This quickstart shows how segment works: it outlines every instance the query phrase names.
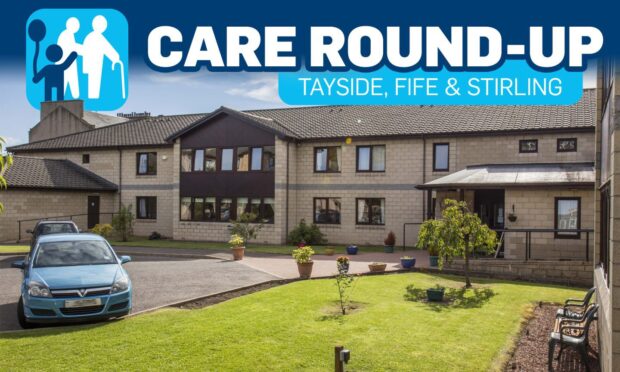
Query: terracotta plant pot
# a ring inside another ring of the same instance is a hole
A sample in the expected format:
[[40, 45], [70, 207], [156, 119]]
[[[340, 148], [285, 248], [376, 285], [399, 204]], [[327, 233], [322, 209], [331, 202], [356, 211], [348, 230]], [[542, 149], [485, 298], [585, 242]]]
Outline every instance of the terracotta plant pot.
[[312, 270], [313, 266], [313, 262], [311, 261], [312, 262], [302, 263], [297, 263], [298, 270], [300, 278], [305, 279], [307, 279], [311, 277]]
[[370, 272], [384, 272], [386, 268], [387, 264], [383, 263], [379, 264], [370, 264], [368, 265]]
[[236, 260], [242, 260], [244, 256], [245, 247], [235, 247], [231, 248], [233, 255], [233, 259]]

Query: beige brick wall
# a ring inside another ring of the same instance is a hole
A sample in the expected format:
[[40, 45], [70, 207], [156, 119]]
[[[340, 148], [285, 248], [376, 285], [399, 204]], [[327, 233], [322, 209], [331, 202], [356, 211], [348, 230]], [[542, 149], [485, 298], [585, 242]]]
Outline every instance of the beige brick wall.
[[[18, 220], [39, 219], [49, 217], [76, 215], [84, 214], [84, 216], [77, 216], [73, 219], [81, 230], [86, 230], [87, 226], [87, 199], [89, 195], [99, 195], [101, 211], [110, 210], [114, 202], [114, 195], [110, 193], [94, 193], [70, 191], [40, 191], [16, 189], [7, 189], [0, 194], [0, 200], [4, 205], [5, 210], [0, 216], [0, 242], [16, 241], [19, 235]], [[30, 235], [26, 233], [26, 229], [32, 229], [37, 221], [22, 222], [21, 233], [22, 240], [29, 239]], [[110, 223], [111, 215], [101, 216], [100, 223]], [[62, 219], [70, 219], [66, 217]]]

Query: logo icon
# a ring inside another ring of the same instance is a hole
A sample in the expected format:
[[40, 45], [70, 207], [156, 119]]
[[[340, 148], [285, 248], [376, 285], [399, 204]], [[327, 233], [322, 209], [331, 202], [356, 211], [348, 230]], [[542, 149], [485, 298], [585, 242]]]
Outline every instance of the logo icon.
[[79, 289], [79, 292], [78, 290], [80, 297], [84, 297], [87, 291], [86, 289]]
[[87, 110], [112, 110], [120, 108], [127, 99], [128, 67], [128, 27], [126, 19], [120, 12], [110, 9], [42, 9], [33, 13], [28, 20], [26, 30], [26, 87], [28, 99], [32, 106], [38, 109], [41, 101], [82, 99]]

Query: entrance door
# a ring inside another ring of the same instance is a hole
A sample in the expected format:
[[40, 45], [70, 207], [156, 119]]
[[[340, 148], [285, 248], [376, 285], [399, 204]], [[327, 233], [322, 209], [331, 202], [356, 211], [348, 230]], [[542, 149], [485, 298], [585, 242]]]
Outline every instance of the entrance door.
[[88, 214], [87, 223], [87, 228], [90, 229], [94, 227], [95, 225], [99, 223], [100, 207], [100, 196], [88, 196], [88, 206], [87, 210]]
[[504, 228], [504, 189], [486, 189], [484, 190], [475, 190], [474, 199], [474, 207], [475, 211], [479, 216], [484, 224], [488, 225], [491, 229], [495, 230]]

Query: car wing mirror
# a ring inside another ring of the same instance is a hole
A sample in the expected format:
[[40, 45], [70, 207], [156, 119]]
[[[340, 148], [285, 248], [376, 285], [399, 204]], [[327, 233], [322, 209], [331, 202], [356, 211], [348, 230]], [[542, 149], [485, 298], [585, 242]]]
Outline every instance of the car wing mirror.
[[25, 269], [25, 261], [23, 260], [20, 260], [12, 262], [11, 266], [12, 268]]
[[120, 259], [121, 264], [124, 264], [132, 261], [131, 257], [129, 256], [121, 256]]

